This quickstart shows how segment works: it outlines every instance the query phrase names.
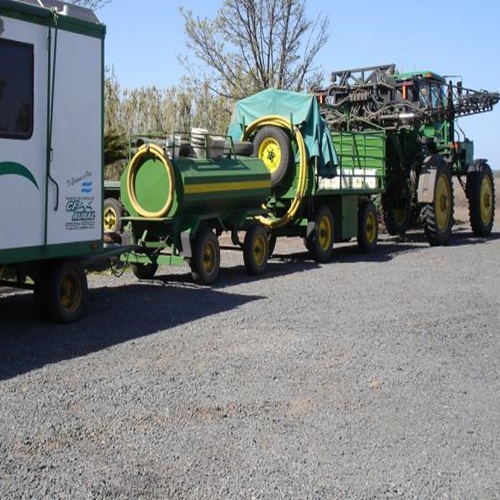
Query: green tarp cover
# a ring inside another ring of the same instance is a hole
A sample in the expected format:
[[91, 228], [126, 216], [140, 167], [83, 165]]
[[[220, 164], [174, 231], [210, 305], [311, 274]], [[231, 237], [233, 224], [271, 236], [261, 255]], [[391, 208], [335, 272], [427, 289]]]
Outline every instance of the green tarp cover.
[[241, 100], [236, 103], [228, 133], [236, 141], [241, 140], [244, 127], [248, 127], [253, 121], [264, 116], [275, 115], [281, 116], [288, 121], [292, 120], [294, 125], [299, 126], [305, 141], [308, 157], [318, 157], [319, 168], [323, 170], [333, 168], [339, 163], [328, 127], [321, 116], [318, 102], [314, 95], [310, 94], [272, 89], [268, 89]]

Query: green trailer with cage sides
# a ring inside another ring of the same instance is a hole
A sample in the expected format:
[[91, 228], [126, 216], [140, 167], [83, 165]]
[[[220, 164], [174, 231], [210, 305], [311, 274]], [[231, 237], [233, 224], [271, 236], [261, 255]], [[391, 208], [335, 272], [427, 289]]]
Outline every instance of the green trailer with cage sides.
[[252, 141], [254, 155], [262, 159], [271, 174], [272, 191], [264, 205], [266, 214], [258, 218], [269, 232], [271, 253], [277, 237], [302, 237], [312, 258], [318, 262], [326, 262], [331, 258], [334, 242], [344, 242], [356, 237], [361, 252], [370, 252], [376, 248], [378, 236], [378, 225], [377, 212], [374, 202], [385, 189], [385, 131], [374, 131], [357, 133], [331, 131], [322, 118], [317, 99], [311, 94], [269, 89], [239, 101], [236, 105], [228, 134], [235, 140]]

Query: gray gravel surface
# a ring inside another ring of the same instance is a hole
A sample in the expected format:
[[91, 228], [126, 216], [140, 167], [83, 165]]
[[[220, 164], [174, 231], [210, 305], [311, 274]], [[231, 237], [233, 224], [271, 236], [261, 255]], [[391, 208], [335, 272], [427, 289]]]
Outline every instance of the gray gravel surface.
[[106, 274], [91, 276], [88, 315], [78, 324], [58, 327], [35, 319], [31, 295], [20, 291], [0, 297], [0, 498], [89, 498], [500, 498], [500, 266], [500, 234], [488, 240], [475, 239], [465, 230], [456, 234], [453, 247], [430, 248], [419, 232], [401, 242], [385, 237], [375, 255], [359, 255], [355, 244], [337, 246], [331, 262], [320, 266], [307, 259], [299, 240], [280, 241], [266, 275], [258, 279], [245, 276], [240, 253], [223, 251], [221, 281], [210, 290], [191, 284], [187, 268], [162, 268], [153, 282], [138, 282], [129, 272], [119, 279]]

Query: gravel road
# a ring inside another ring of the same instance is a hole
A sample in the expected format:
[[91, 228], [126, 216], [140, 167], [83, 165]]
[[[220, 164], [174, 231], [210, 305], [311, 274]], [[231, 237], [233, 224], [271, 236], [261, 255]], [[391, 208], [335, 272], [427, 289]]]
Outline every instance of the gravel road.
[[398, 242], [384, 234], [376, 255], [359, 255], [355, 244], [337, 245], [331, 262], [321, 266], [309, 261], [299, 240], [279, 241], [266, 276], [256, 280], [244, 274], [241, 253], [223, 251], [221, 281], [209, 290], [192, 284], [185, 268], [161, 268], [157, 280], [139, 283], [129, 272], [119, 279], [109, 275], [91, 275], [89, 313], [80, 323], [62, 327], [35, 320], [31, 295], [18, 291], [0, 299], [0, 498], [92, 499], [97, 498], [318, 498], [500, 498], [500, 285], [500, 233], [487, 240], [472, 237], [467, 227], [458, 227], [452, 247], [430, 248], [419, 231]]

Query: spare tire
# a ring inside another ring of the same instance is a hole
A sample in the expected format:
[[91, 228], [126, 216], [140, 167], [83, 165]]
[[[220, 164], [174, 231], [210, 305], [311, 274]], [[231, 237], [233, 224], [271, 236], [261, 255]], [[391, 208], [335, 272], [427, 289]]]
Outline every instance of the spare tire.
[[271, 186], [275, 187], [282, 181], [293, 161], [293, 156], [290, 138], [284, 130], [276, 126], [264, 126], [257, 132], [253, 141], [253, 154], [263, 160], [266, 167], [271, 172]]

